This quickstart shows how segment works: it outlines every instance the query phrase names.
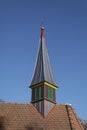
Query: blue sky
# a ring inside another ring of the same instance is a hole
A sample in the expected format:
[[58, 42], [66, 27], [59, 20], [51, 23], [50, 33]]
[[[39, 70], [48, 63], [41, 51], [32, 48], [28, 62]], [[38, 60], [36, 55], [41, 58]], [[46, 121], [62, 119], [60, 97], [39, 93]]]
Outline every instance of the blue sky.
[[27, 87], [31, 81], [32, 76], [35, 64], [38, 47], [39, 43], [40, 33], [40, 29], [43, 24], [45, 27], [45, 33], [47, 44], [48, 50], [53, 71], [57, 82], [59, 86], [59, 88], [56, 93], [57, 103], [62, 104], [71, 104], [80, 118], [87, 120], [87, 62], [87, 0], [72, 0], [74, 1], [66, 0], [9, 0], [0, 0], [0, 97], [3, 101], [10, 102], [23, 102], [27, 103], [31, 101], [31, 90]]

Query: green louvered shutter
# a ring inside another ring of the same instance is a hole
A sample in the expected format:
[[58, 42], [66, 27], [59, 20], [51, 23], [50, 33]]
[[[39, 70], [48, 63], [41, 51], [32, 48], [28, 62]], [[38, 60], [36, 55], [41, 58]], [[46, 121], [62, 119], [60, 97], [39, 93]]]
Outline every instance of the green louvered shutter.
[[35, 87], [35, 100], [39, 100], [41, 97], [41, 87], [37, 87], [36, 89]]
[[49, 87], [48, 88], [48, 98], [49, 100], [53, 100], [53, 89]]

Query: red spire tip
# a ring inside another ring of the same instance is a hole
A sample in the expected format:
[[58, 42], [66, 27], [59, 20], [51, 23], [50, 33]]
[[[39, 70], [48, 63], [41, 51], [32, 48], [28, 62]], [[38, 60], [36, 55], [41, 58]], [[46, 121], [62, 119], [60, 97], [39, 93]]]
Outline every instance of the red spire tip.
[[41, 38], [44, 37], [44, 27], [41, 27]]

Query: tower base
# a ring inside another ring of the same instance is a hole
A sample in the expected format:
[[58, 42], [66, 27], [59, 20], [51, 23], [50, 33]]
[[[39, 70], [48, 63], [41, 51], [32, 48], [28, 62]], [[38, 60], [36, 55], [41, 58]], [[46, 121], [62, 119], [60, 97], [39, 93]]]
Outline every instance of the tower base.
[[41, 114], [45, 117], [55, 105], [57, 103], [54, 103], [44, 99], [44, 100], [33, 103], [32, 103]]

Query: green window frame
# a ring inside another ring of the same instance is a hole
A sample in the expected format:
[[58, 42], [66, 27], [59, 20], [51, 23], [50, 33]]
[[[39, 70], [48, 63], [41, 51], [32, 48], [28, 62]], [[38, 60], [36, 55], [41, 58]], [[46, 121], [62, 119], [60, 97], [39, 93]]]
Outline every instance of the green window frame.
[[49, 87], [48, 88], [48, 98], [49, 100], [53, 100], [53, 88]]
[[41, 87], [37, 87], [36, 89], [35, 87], [35, 100], [39, 100], [41, 97]]

